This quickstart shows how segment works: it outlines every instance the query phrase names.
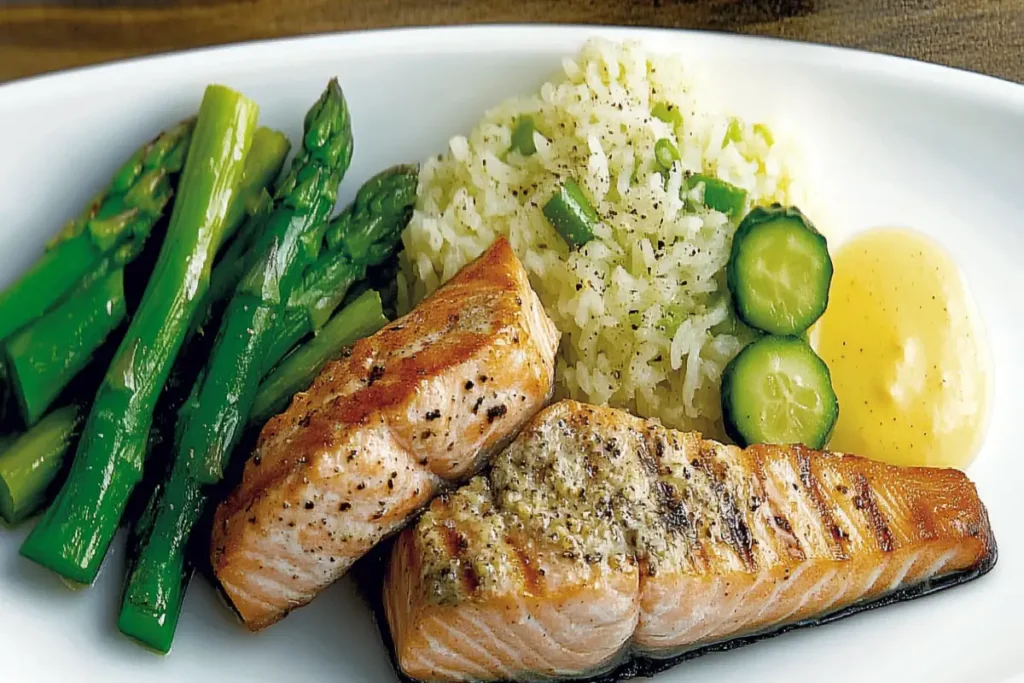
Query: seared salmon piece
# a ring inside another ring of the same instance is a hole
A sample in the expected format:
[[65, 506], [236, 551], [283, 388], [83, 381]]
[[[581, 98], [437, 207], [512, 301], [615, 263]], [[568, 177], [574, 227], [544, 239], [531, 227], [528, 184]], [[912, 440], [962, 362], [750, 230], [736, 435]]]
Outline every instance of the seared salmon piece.
[[[663, 427], [617, 410], [564, 401], [541, 412], [506, 451], [492, 460], [491, 469], [456, 492], [438, 497], [419, 521], [399, 536], [388, 562], [382, 601], [399, 668], [409, 677], [423, 681], [528, 680], [600, 675], [618, 667], [622, 676], [659, 669], [706, 646], [736, 642], [896, 596], [929, 590], [948, 577], [969, 577], [985, 571], [995, 561], [996, 545], [973, 483], [957, 470], [895, 467], [859, 457], [811, 451], [802, 447], [754, 446], [743, 450]], [[654, 663], [645, 668], [627, 666], [633, 660]]]
[[527, 275], [506, 241], [501, 239], [413, 311], [345, 351], [340, 360], [327, 365], [308, 392], [297, 395], [287, 411], [267, 422], [239, 486], [216, 511], [212, 536], [211, 565], [226, 594], [250, 629], [256, 630], [273, 623], [343, 575], [360, 556], [402, 526], [444, 487], [469, 477], [550, 399], [559, 334], [528, 283]]

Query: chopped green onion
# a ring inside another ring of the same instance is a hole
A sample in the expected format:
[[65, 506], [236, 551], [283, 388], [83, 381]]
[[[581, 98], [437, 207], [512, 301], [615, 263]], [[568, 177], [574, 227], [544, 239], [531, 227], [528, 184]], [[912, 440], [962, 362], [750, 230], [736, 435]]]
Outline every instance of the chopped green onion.
[[537, 152], [533, 135], [535, 131], [535, 124], [533, 118], [527, 114], [518, 119], [511, 135], [511, 144], [510, 151], [515, 150], [519, 152], [522, 156], [529, 156]]
[[652, 115], [662, 121], [676, 127], [683, 123], [683, 119], [682, 114], [677, 106], [671, 104], [667, 104], [659, 102], [654, 105], [651, 111]]
[[679, 152], [672, 142], [666, 138], [661, 138], [656, 141], [654, 148], [654, 152], [657, 164], [663, 169], [667, 170], [671, 169], [673, 163], [681, 159]]
[[558, 191], [544, 206], [542, 211], [556, 230], [571, 247], [579, 247], [595, 238], [593, 227], [599, 220], [597, 213], [581, 189], [573, 179], [565, 179]]
[[741, 125], [738, 119], [734, 118], [731, 118], [722, 145], [723, 149], [731, 142], [737, 143], [741, 141], [743, 133]]
[[764, 124], [759, 123], [753, 125], [753, 129], [754, 133], [761, 136], [769, 147], [774, 144], [774, 138], [768, 126]]
[[746, 191], [722, 180], [702, 174], [692, 174], [684, 184], [684, 188], [687, 192], [700, 184], [704, 184], [704, 195], [703, 202], [707, 207], [721, 212], [733, 218], [738, 218], [745, 208], [747, 197]]

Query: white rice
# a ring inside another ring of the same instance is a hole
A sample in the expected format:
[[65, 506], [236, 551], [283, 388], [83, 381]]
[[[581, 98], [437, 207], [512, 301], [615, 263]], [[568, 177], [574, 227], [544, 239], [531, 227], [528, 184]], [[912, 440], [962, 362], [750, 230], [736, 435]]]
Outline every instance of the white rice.
[[[719, 387], [722, 370], [750, 336], [735, 319], [723, 277], [736, 224], [725, 215], [700, 206], [702, 185], [680, 196], [685, 176], [700, 171], [746, 189], [753, 204], [799, 203], [790, 156], [767, 129], [731, 118], [714, 105], [714, 92], [694, 81], [691, 72], [675, 57], [649, 54], [636, 43], [587, 42], [578, 58], [564, 60], [562, 73], [531, 96], [508, 100], [489, 112], [468, 137], [452, 138], [448, 153], [423, 164], [416, 211], [403, 237], [405, 249], [399, 283], [400, 307], [406, 311], [485, 250], [498, 235], [506, 235], [531, 276], [531, 282], [563, 336], [557, 368], [557, 396], [617, 406], [681, 429], [697, 429], [712, 437], [723, 437]], [[577, 250], [570, 249], [540, 211], [567, 175], [579, 182], [601, 216], [596, 239]], [[534, 117], [536, 153], [528, 157], [508, 151], [515, 121], [524, 114]], [[666, 175], [657, 171], [653, 149], [659, 137], [671, 140], [682, 158]], [[676, 129], [650, 114], [656, 102], [678, 106], [684, 121]]]

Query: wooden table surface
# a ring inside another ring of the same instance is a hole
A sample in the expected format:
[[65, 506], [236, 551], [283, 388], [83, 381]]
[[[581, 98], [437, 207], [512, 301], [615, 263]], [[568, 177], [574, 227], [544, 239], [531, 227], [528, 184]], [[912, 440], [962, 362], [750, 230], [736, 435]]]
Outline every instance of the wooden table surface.
[[380, 27], [501, 22], [565, 22], [697, 28], [771, 36], [862, 48], [960, 67], [1024, 83], [1024, 0], [71, 0], [0, 0], [0, 81], [66, 68], [143, 54], [261, 38]]

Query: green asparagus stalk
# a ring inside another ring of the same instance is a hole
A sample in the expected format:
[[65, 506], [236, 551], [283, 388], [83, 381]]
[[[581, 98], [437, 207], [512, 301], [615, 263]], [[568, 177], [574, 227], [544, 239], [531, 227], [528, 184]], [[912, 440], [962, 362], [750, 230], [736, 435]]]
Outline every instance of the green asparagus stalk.
[[249, 157], [268, 158], [272, 155], [277, 160], [272, 174], [268, 173], [260, 186], [252, 185], [252, 192], [247, 192], [243, 202], [247, 216], [238, 233], [219, 258], [211, 276], [208, 296], [200, 312], [193, 321], [193, 333], [208, 328], [220, 315], [219, 305], [228, 300], [243, 275], [251, 259], [247, 257], [257, 238], [262, 232], [273, 206], [273, 200], [266, 188], [279, 173], [290, 148], [290, 143], [283, 133], [263, 128], [257, 130]]
[[306, 267], [315, 261], [337, 196], [337, 189], [351, 159], [352, 143], [350, 120], [345, 100], [336, 80], [332, 81], [306, 117], [303, 147], [274, 198], [274, 209], [253, 250], [259, 257], [241, 280], [227, 308], [193, 409], [183, 432], [178, 458], [192, 460], [193, 475], [203, 484], [219, 482], [227, 459], [242, 435], [277, 319]]
[[266, 362], [266, 368], [272, 367], [304, 337], [322, 327], [345, 298], [352, 284], [365, 278], [368, 269], [379, 265], [393, 254], [411, 214], [415, 200], [418, 178], [418, 167], [411, 165], [402, 165], [385, 170], [364, 183], [353, 202], [332, 221], [325, 234], [325, 252], [308, 271], [290, 297], [285, 312], [275, 328], [274, 338]]
[[252, 140], [258, 109], [256, 104], [223, 86], [209, 86], [204, 96], [163, 248], [137, 313], [131, 323], [92, 406], [67, 482], [54, 502], [22, 546], [21, 554], [72, 581], [89, 584], [94, 580], [132, 491], [141, 477], [152, 416], [152, 410], [207, 287], [213, 258], [222, 240], [228, 208], [240, 185], [244, 160]]
[[118, 269], [108, 274], [77, 295], [66, 300], [27, 327], [16, 333], [7, 343], [5, 357], [13, 393], [17, 398], [25, 424], [31, 426], [38, 421], [72, 378], [88, 364], [93, 354], [121, 324], [125, 317], [124, 270]]
[[[207, 503], [203, 488], [184, 465], [177, 465], [167, 483], [161, 486], [151, 498], [146, 512], [134, 527], [129, 555], [132, 564], [127, 577], [119, 627], [125, 634], [158, 651], [167, 652], [170, 648], [185, 592], [192, 575], [192, 568], [188, 561], [188, 535], [180, 532], [193, 527]], [[332, 318], [313, 339], [298, 348], [262, 382], [256, 396], [249, 422], [249, 428], [256, 428], [300, 390], [308, 386], [315, 374], [346, 345], [373, 332], [385, 323], [379, 294], [367, 290]], [[415, 169], [400, 167], [381, 174], [364, 185], [354, 202], [333, 223], [327, 234], [335, 236], [336, 252], [329, 252], [310, 270], [314, 274], [337, 253], [373, 254], [372, 248], [352, 246], [347, 252], [339, 235], [364, 235], [364, 245], [387, 243], [404, 228], [415, 190]], [[265, 367], [272, 367], [292, 346], [276, 342]], [[322, 287], [319, 291], [322, 298], [343, 297], [346, 284], [338, 294]], [[302, 288], [327, 279], [311, 277], [303, 280]], [[312, 295], [294, 296], [292, 301], [313, 299]], [[288, 339], [278, 328], [274, 336], [278, 339]], [[314, 318], [310, 315], [301, 317], [305, 325]], [[346, 225], [345, 232], [336, 227]], [[392, 251], [397, 242], [390, 241]], [[288, 325], [287, 317], [280, 324]]]
[[[133, 260], [136, 254], [125, 250], [126, 244], [109, 257], [96, 270], [97, 277], [86, 276], [80, 283], [89, 283], [80, 291], [72, 294], [54, 309], [21, 329], [7, 343], [5, 357], [11, 385], [18, 402], [24, 423], [29, 426], [35, 423], [80, 370], [84, 367], [106, 337], [120, 325], [127, 316], [121, 270], [110, 270]], [[290, 146], [284, 134], [261, 127], [255, 133], [245, 164], [238, 194], [233, 198], [225, 220], [224, 233], [232, 234], [249, 211], [255, 209], [268, 184], [278, 176]], [[215, 272], [228, 270], [219, 264]]]
[[85, 412], [78, 404], [72, 404], [52, 412], [0, 454], [0, 514], [8, 524], [17, 524], [32, 514], [45, 502], [47, 493], [63, 467], [66, 455], [72, 445], [85, 418]]
[[117, 628], [124, 634], [160, 653], [166, 653], [170, 650], [186, 591], [194, 570], [188, 547], [192, 530], [200, 518], [208, 502], [205, 487], [197, 482], [184, 467], [174, 467], [168, 480], [158, 485], [144, 511], [135, 524], [129, 543], [130, 566], [123, 593]]
[[0, 294], [0, 340], [6, 339], [12, 333], [50, 309], [84, 276], [95, 269], [108, 253], [129, 241], [144, 242], [172, 195], [171, 176], [181, 170], [193, 130], [193, 121], [188, 120], [170, 129], [136, 152], [115, 175], [108, 189], [90, 202], [82, 216], [68, 224], [42, 257], [22, 277]]
[[[183, 349], [179, 354], [157, 405], [155, 420], [150, 432], [147, 449], [151, 454], [161, 449], [168, 449], [173, 442], [173, 436], [164, 433], [173, 431], [174, 419], [167, 416], [176, 415], [195, 378], [193, 370], [209, 350], [210, 344], [197, 344], [191, 333], [186, 339], [188, 350]], [[90, 377], [76, 387], [68, 405], [76, 410], [57, 409], [31, 428], [27, 434], [76, 430], [75, 421], [88, 414], [91, 400], [98, 382]], [[46, 503], [51, 492], [53, 479], [38, 477], [22, 479], [17, 493], [21, 499], [39, 501], [33, 506], [37, 509]], [[62, 471], [73, 443], [69, 442], [65, 449], [48, 452], [46, 463], [48, 470], [53, 476]], [[219, 259], [211, 276], [211, 282], [234, 268], [228, 253], [224, 253]], [[89, 367], [109, 363], [111, 353], [102, 349]], [[215, 299], [215, 293], [211, 286], [203, 304], [219, 309], [219, 303]], [[9, 445], [17, 439], [16, 435], [0, 437], [0, 460], [5, 446]], [[230, 296], [231, 290], [219, 292], [222, 299]], [[24, 519], [26, 514], [17, 519], [8, 521], [15, 523]], [[60, 415], [52, 421], [51, 415]], [[254, 148], [248, 156], [254, 156]]]
[[[0, 448], [0, 490], [7, 486], [14, 514], [6, 520], [11, 524], [17, 524], [43, 508], [56, 493], [68, 468], [77, 441], [94, 396], [117, 349], [120, 334], [114, 334], [97, 350], [89, 364], [62, 393], [57, 401], [59, 405], [26, 431], [12, 436], [12, 444], [17, 442], [23, 455], [15, 459], [12, 453], [10, 463], [31, 463], [31, 472], [23, 471], [21, 466], [4, 466], [5, 456]], [[64, 440], [56, 439], [59, 434], [72, 435]], [[53, 447], [41, 448], [41, 444]]]
[[315, 336], [288, 355], [261, 383], [253, 404], [250, 420], [254, 424], [262, 424], [284, 409], [293, 395], [308, 388], [328, 361], [336, 357], [341, 349], [352, 340], [368, 336], [387, 324], [379, 292], [368, 290], [354, 300], [331, 319]]
[[258, 127], [253, 135], [252, 142], [245, 160], [238, 193], [232, 200], [225, 218], [225, 236], [222, 243], [235, 232], [247, 217], [255, 215], [261, 210], [263, 199], [266, 195], [266, 190], [280, 174], [291, 145], [285, 133], [265, 127]]
[[[189, 549], [191, 533], [208, 507], [211, 488], [203, 485], [192, 475], [187, 459], [178, 458], [168, 479], [155, 490], [145, 510], [133, 528], [129, 543], [129, 565], [118, 626], [123, 633], [160, 652], [169, 651], [177, 624], [184, 595], [193, 573]], [[314, 367], [321, 367], [343, 347], [376, 330], [384, 324], [379, 295], [369, 290], [338, 313], [311, 342], [298, 348], [277, 371], [260, 385], [257, 401], [266, 406], [281, 405], [302, 385]], [[195, 401], [188, 401], [178, 422], [187, 422]], [[250, 419], [250, 427], [257, 427], [259, 422]]]

